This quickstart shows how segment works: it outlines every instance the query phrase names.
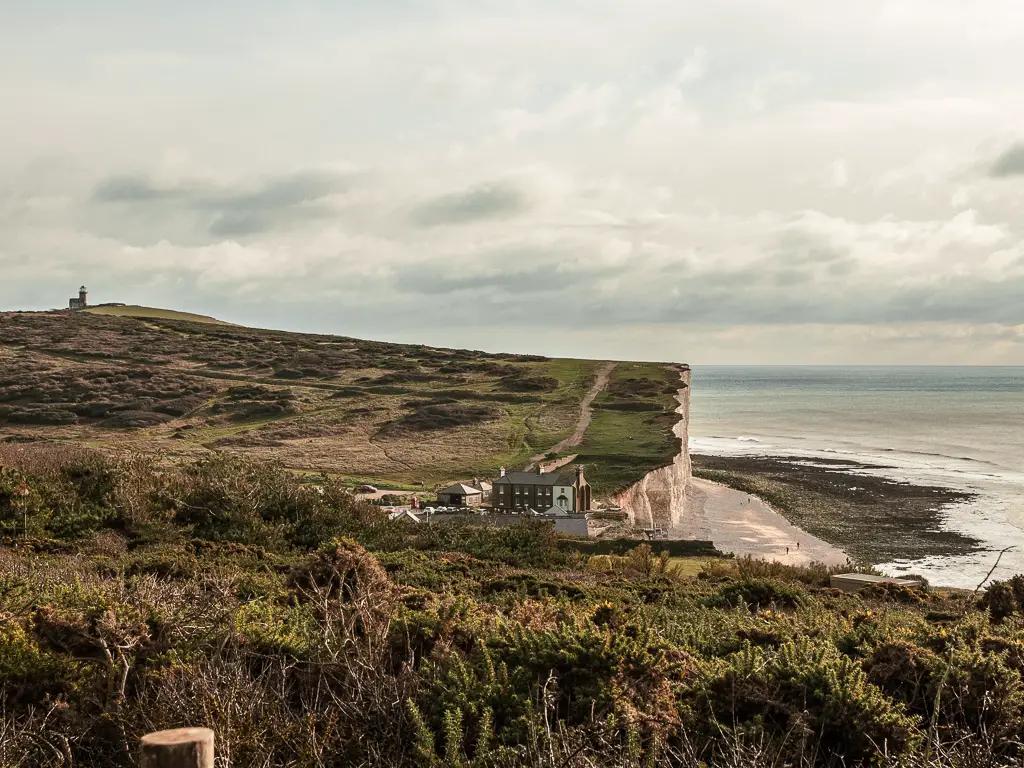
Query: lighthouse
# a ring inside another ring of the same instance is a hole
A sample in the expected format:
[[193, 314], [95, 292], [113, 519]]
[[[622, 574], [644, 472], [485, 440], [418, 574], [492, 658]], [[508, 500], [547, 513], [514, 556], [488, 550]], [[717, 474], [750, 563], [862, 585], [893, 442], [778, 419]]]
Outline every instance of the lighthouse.
[[87, 300], [87, 289], [83, 284], [79, 289], [78, 299], [73, 298], [69, 299], [69, 310], [81, 310], [87, 308], [88, 305]]

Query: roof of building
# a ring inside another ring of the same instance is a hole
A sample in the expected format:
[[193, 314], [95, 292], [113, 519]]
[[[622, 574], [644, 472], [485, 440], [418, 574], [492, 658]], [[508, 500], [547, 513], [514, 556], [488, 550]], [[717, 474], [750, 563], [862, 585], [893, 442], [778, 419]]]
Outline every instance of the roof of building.
[[418, 523], [423, 522], [421, 518], [415, 513], [408, 509], [399, 509], [389, 514], [389, 519], [392, 520], [406, 519]]
[[438, 491], [438, 494], [453, 495], [478, 495], [482, 493], [481, 489], [462, 483], [458, 483]]
[[568, 511], [554, 504], [553, 506], [541, 513], [545, 515], [558, 516], [566, 516], [569, 514]]
[[495, 484], [529, 485], [552, 486], [559, 485], [570, 486], [574, 484], [575, 478], [572, 474], [564, 473], [509, 472], [508, 472], [504, 476], [497, 478]]

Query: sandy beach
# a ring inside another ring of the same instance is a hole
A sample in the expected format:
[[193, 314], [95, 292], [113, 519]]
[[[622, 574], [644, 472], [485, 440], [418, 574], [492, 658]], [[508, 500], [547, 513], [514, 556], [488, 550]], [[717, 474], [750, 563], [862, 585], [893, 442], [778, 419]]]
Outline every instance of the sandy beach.
[[847, 562], [848, 556], [844, 551], [807, 533], [793, 525], [759, 498], [704, 479], [693, 478], [687, 503], [687, 513], [681, 523], [668, 532], [670, 538], [711, 540], [719, 550], [739, 556], [747, 555], [794, 565], [805, 565], [816, 561], [830, 564]]

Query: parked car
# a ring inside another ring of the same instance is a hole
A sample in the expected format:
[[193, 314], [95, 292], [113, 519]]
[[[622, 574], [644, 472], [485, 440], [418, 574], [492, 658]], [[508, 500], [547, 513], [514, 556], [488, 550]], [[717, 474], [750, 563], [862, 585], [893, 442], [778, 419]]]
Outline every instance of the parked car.
[[371, 485], [363, 484], [365, 485], [360, 485], [357, 489], [357, 493], [377, 493], [378, 489]]

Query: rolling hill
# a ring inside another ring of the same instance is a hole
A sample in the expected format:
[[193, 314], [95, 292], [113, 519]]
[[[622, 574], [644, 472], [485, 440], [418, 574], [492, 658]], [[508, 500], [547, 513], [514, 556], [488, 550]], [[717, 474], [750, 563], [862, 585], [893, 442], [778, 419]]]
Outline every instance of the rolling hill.
[[135, 305], [126, 305], [106, 304], [88, 308], [84, 311], [92, 314], [123, 317], [150, 318], [164, 320], [177, 320], [225, 325], [233, 325], [212, 317], [193, 313]]
[[594, 398], [592, 419], [580, 444], [564, 451], [588, 465], [588, 476], [600, 493], [625, 487], [653, 468], [669, 463], [680, 447], [673, 434], [680, 366], [651, 363], [618, 363], [449, 349], [247, 328], [175, 311], [128, 306], [99, 308], [90, 312], [0, 313], [0, 441], [65, 440], [100, 448], [185, 457], [220, 451], [268, 459], [289, 468], [400, 487], [434, 487], [454, 478], [494, 475], [499, 466], [524, 466], [535, 454], [545, 455], [577, 430], [584, 398], [592, 391], [599, 369], [609, 370], [608, 382]]

